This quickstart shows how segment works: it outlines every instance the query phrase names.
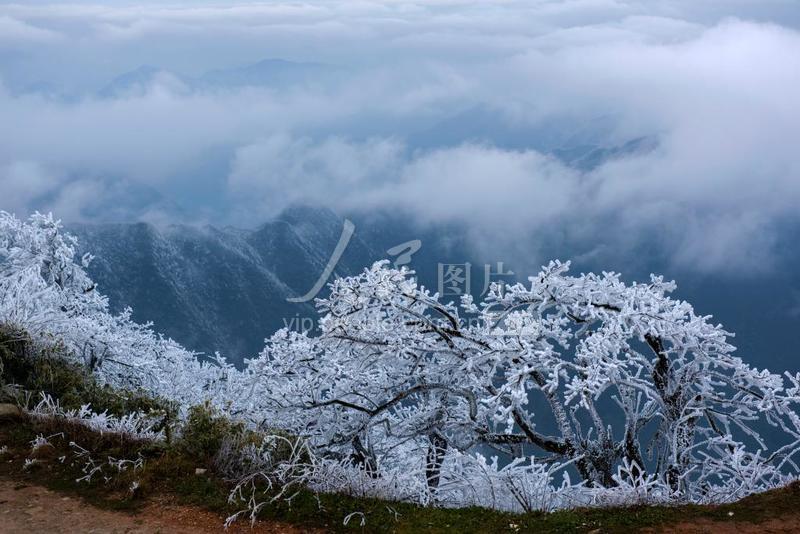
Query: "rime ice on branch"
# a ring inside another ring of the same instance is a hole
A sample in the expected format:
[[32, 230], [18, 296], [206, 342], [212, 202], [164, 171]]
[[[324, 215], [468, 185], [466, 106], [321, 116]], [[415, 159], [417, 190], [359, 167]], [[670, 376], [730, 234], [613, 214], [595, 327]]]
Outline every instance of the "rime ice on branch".
[[[301, 437], [314, 450], [314, 465], [304, 471], [304, 484], [326, 491], [370, 491], [373, 496], [458, 506], [474, 504], [515, 510], [574, 505], [685, 500], [700, 502], [726, 501], [784, 484], [798, 473], [794, 458], [800, 447], [800, 421], [795, 410], [800, 397], [800, 377], [752, 369], [736, 356], [727, 331], [696, 313], [688, 303], [669, 297], [676, 285], [654, 276], [646, 283], [625, 284], [616, 273], [568, 275], [569, 263], [552, 262], [524, 285], [491, 288], [484, 302], [446, 302], [417, 284], [412, 272], [380, 262], [356, 276], [333, 281], [329, 298], [319, 300], [321, 335], [314, 337], [284, 329], [274, 334], [261, 354], [238, 371], [218, 356], [211, 364], [130, 319], [130, 310], [116, 316], [83, 269], [91, 258], [75, 259], [74, 242], [51, 216], [36, 214], [27, 223], [0, 211], [0, 324], [18, 326], [40, 341], [63, 342], [71, 355], [111, 385], [142, 389], [177, 402], [184, 409], [206, 401], [254, 427], [283, 429]], [[766, 443], [759, 433], [769, 426], [779, 429], [780, 443]], [[505, 467], [482, 457], [488, 448], [506, 456]], [[557, 470], [566, 478], [561, 486], [552, 484]], [[582, 479], [573, 485], [568, 472]]]
[[[697, 500], [739, 476], [768, 484], [780, 479], [779, 469], [793, 466], [800, 433], [795, 407], [798, 400], [798, 378], [754, 370], [735, 357], [725, 329], [696, 314], [689, 303], [668, 297], [676, 285], [653, 275], [648, 283], [626, 285], [616, 273], [568, 275], [569, 263], [552, 262], [525, 285], [493, 286], [484, 302], [475, 305], [468, 295], [460, 304], [446, 303], [417, 284], [409, 271], [392, 269], [382, 261], [360, 275], [334, 281], [330, 297], [319, 301], [322, 335], [316, 338], [286, 331], [276, 334], [255, 364], [280, 388], [274, 392], [275, 405], [296, 415], [297, 430], [314, 437], [321, 447], [339, 449], [367, 468], [398, 465], [409, 451], [415, 451], [425, 464], [429, 487], [433, 490], [447, 474], [441, 470], [449, 450], [466, 454], [479, 446], [496, 448], [514, 459], [534, 454], [545, 463], [572, 462], [588, 487], [615, 487], [620, 467], [630, 467], [633, 475], [658, 480], [673, 494]], [[784, 446], [770, 453], [758, 432], [765, 422], [785, 430]], [[543, 421], [554, 421], [545, 433]]]

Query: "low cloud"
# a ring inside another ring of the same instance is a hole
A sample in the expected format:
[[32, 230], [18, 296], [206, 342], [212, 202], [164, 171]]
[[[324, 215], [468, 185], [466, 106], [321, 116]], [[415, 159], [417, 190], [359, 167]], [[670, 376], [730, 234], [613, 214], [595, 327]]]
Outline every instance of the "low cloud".
[[39, 27], [21, 20], [12, 17], [0, 15], [0, 45], [10, 48], [22, 47], [27, 44], [53, 43], [61, 40], [61, 36], [58, 32]]
[[[5, 89], [0, 90], [0, 183], [4, 191], [1, 209], [52, 209], [71, 220], [148, 219], [254, 225], [296, 202], [322, 203], [340, 210], [400, 210], [421, 224], [456, 222], [467, 227], [479, 244], [523, 248], [541, 238], [581, 255], [628, 253], [644, 243], [654, 243], [670, 261], [706, 272], [758, 271], [774, 264], [788, 228], [796, 225], [800, 191], [800, 110], [795, 93], [800, 84], [800, 35], [790, 1], [770, 0], [755, 5], [738, 2], [629, 2], [582, 0], [572, 1], [508, 2], [488, 7], [456, 2], [417, 5], [391, 2], [166, 6], [152, 2], [133, 7], [35, 4], [0, 6], [0, 71]], [[207, 87], [198, 81], [207, 70], [239, 68], [268, 57], [323, 64], [327, 75], [270, 83]], [[109, 96], [100, 92], [116, 76], [144, 64], [157, 66], [157, 75], [137, 79]], [[579, 164], [565, 155], [576, 152], [597, 158], [592, 164]]]
[[359, 198], [386, 181], [394, 186], [392, 178], [406, 162], [402, 158], [402, 145], [389, 139], [372, 139], [356, 144], [340, 138], [332, 137], [317, 143], [308, 138], [292, 138], [286, 135], [276, 135], [237, 149], [227, 184], [236, 202], [248, 208], [247, 212], [256, 217], [254, 223], [266, 216], [273, 216], [289, 205], [299, 203], [330, 204], [332, 200], [341, 206], [349, 203], [347, 197], [354, 194]]

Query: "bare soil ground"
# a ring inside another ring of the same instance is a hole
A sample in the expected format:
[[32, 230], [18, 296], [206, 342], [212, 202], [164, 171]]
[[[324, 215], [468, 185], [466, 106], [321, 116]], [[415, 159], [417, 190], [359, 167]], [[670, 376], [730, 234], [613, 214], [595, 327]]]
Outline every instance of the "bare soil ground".
[[761, 534], [796, 533], [800, 532], [800, 515], [793, 515], [768, 520], [760, 523], [753, 523], [742, 521], [729, 521], [721, 522], [705, 519], [699, 519], [695, 521], [679, 523], [663, 527], [659, 529], [645, 528], [640, 531], [648, 533], [665, 532], [685, 534]]
[[[246, 521], [235, 524], [225, 532], [223, 525], [223, 517], [196, 507], [181, 505], [162, 499], [154, 501], [135, 513], [102, 509], [85, 502], [79, 498], [58, 493], [42, 487], [12, 480], [0, 479], [0, 534], [54, 533], [65, 534], [79, 533], [94, 534], [149, 534], [153, 533], [200, 534], [221, 532], [263, 534], [313, 532], [289, 524], [274, 522], [259, 522], [252, 528]], [[800, 510], [796, 513], [783, 515], [760, 523], [733, 520], [721, 521], [702, 519], [669, 525], [658, 528], [644, 528], [641, 532], [711, 533], [728, 534], [800, 533]], [[605, 532], [600, 529], [592, 532]]]
[[308, 531], [290, 525], [273, 522], [259, 522], [252, 530], [247, 520], [224, 531], [222, 517], [198, 508], [161, 501], [153, 502], [135, 513], [121, 512], [100, 509], [77, 498], [60, 494], [39, 486], [21, 483], [17, 481], [0, 479], [0, 532], [4, 534], [54, 533], [135, 534], [167, 533], [184, 534], [201, 534], [222, 532], [259, 534], [266, 533], [299, 533]]

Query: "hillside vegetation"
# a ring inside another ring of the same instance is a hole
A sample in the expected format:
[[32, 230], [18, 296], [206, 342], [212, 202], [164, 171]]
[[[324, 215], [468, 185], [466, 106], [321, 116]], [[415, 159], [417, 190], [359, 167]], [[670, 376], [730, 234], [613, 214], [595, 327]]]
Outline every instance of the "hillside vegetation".
[[[220, 530], [225, 517], [241, 509], [241, 504], [229, 499], [234, 484], [218, 465], [224, 442], [241, 438], [244, 428], [213, 412], [208, 406], [193, 407], [180, 436], [157, 441], [137, 439], [123, 433], [100, 432], [63, 417], [40, 415], [34, 410], [0, 417], [0, 478], [25, 483], [40, 484], [66, 495], [75, 495], [99, 508], [134, 514], [158, 497], [169, 496], [179, 503], [199, 506], [219, 514]], [[649, 527], [665, 527], [694, 519], [731, 524], [744, 522], [756, 524], [796, 514], [800, 500], [800, 483], [724, 506], [647, 506], [509, 514], [479, 508], [443, 509], [336, 494], [320, 494], [299, 488], [291, 501], [278, 500], [260, 509], [257, 515], [259, 521], [275, 520], [304, 527], [336, 531], [407, 532], [525, 532], [626, 531]], [[38, 347], [22, 332], [1, 328], [0, 333], [0, 362], [3, 402], [14, 401], [44, 393], [58, 400], [63, 409], [78, 409], [90, 399], [93, 410], [120, 416], [135, 411], [158, 414], [165, 430], [176, 423], [172, 407], [166, 402], [143, 394], [102, 386], [84, 369], [68, 362], [58, 354], [62, 347]], [[113, 462], [129, 461], [131, 466], [120, 469]], [[101, 469], [87, 478], [92, 469]]]
[[[656, 275], [644, 283], [625, 283], [617, 273], [570, 275], [569, 264], [553, 260], [525, 285], [492, 285], [482, 301], [447, 302], [420, 285], [412, 272], [380, 261], [356, 276], [333, 280], [328, 298], [318, 299], [319, 335], [282, 329], [269, 338], [263, 352], [237, 369], [220, 356], [204, 359], [131, 319], [130, 311], [110, 313], [107, 299], [83, 270], [92, 257], [75, 258], [75, 240], [50, 216], [36, 214], [26, 223], [0, 211], [0, 323], [4, 330], [2, 345], [3, 396], [27, 414], [7, 432], [8, 448], [28, 477], [44, 471], [48, 477], [102, 486], [95, 497], [130, 504], [151, 491], [180, 494], [228, 515], [227, 523], [273, 517], [337, 528], [368, 525], [370, 529], [458, 528], [474, 523], [485, 529], [604, 527], [657, 523], [682, 514], [714, 514], [717, 506], [795, 482], [800, 436], [800, 376], [755, 369], [735, 355], [730, 333], [670, 294], [677, 285]], [[767, 445], [758, 432], [768, 423], [781, 443]]]

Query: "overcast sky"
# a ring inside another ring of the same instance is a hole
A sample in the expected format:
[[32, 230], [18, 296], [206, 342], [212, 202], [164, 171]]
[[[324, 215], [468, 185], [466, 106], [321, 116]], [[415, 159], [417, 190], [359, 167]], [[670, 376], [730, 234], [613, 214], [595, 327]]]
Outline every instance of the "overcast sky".
[[[510, 1], [482, 5], [449, 0], [424, 2], [327, 0], [323, 2], [208, 2], [0, 3], [0, 208], [22, 214], [34, 209], [51, 210], [67, 221], [141, 220], [255, 226], [294, 202], [322, 203], [344, 213], [363, 209], [401, 211], [422, 224], [445, 222], [467, 225], [477, 240], [500, 244], [554, 231], [576, 242], [625, 248], [640, 242], [659, 242], [677, 263], [704, 271], [758, 271], [775, 264], [783, 250], [793, 247], [788, 230], [797, 227], [800, 196], [800, 7], [796, 0]], [[268, 58], [294, 62], [265, 68], [285, 68], [277, 82], [259, 86], [241, 82], [247, 67]], [[618, 152], [595, 167], [570, 164], [555, 149], [579, 149], [589, 145]], [[619, 149], [638, 139], [635, 151]]]

